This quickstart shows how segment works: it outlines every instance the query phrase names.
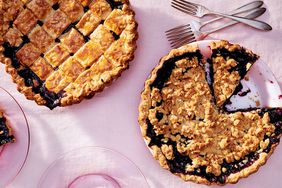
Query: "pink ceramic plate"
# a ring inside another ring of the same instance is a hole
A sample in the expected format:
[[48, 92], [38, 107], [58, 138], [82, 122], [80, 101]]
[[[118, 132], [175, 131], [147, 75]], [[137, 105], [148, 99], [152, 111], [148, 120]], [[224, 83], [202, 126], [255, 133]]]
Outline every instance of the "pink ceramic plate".
[[144, 188], [149, 188], [148, 184], [144, 176], [136, 165], [130, 160], [128, 158], [117, 152], [106, 148], [98, 147], [85, 147], [70, 152], [53, 162], [49, 168], [45, 172], [41, 178], [38, 187], [41, 188], [112, 188], [131, 188], [135, 187]]
[[0, 150], [0, 187], [4, 187], [12, 181], [18, 174], [22, 168], [26, 160], [28, 154], [30, 141], [30, 137], [28, 124], [24, 113], [18, 102], [14, 99], [12, 95], [2, 88], [0, 86], [0, 108], [4, 113], [4, 115], [8, 122], [9, 122], [16, 140], [15, 142], [2, 146]]

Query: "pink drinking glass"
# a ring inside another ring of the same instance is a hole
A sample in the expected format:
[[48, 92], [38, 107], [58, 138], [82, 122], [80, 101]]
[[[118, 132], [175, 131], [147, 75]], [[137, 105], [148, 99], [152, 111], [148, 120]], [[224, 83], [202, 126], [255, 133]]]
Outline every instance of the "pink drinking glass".
[[74, 150], [66, 154], [55, 161], [51, 165], [45, 172], [41, 178], [38, 187], [43, 188], [116, 188], [149, 188], [148, 184], [144, 176], [138, 167], [129, 159], [120, 153], [110, 149], [101, 147], [86, 147]]

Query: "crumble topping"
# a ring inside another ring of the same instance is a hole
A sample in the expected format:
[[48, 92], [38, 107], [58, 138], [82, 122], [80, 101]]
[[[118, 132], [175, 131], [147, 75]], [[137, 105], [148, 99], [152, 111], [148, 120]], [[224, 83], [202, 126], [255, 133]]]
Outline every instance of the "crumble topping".
[[12, 134], [12, 130], [9, 126], [7, 120], [4, 115], [4, 113], [0, 111], [0, 146], [10, 143], [13, 143], [15, 141], [15, 137]]
[[[152, 151], [154, 156], [159, 162], [163, 168], [168, 169], [185, 180], [191, 180], [198, 183], [217, 184], [236, 183], [240, 177], [245, 177], [254, 172], [262, 165], [278, 143], [282, 132], [282, 112], [280, 108], [266, 109], [247, 109], [243, 111], [229, 112], [224, 108], [224, 102], [230, 98], [238, 89], [240, 82], [250, 67], [248, 62], [252, 62], [257, 56], [248, 55], [252, 53], [247, 50], [241, 51], [239, 57], [250, 58], [246, 61], [233, 56], [231, 52], [238, 53], [238, 45], [229, 44], [225, 47], [227, 51], [213, 51], [217, 57], [206, 61], [199, 54], [198, 47], [189, 45], [171, 51], [152, 72], [151, 76], [146, 82], [139, 110], [139, 122], [141, 126], [143, 135]], [[221, 102], [217, 97], [221, 95], [215, 91], [215, 82], [219, 83], [220, 73], [223, 86], [218, 85], [222, 93], [227, 94]], [[212, 64], [214, 74], [207, 74], [206, 63]], [[220, 41], [213, 44], [215, 46], [222, 46], [227, 41]], [[214, 78], [210, 84], [208, 81], [210, 76]]]
[[[181, 153], [189, 156], [194, 163], [186, 168], [188, 171], [203, 165], [207, 166], [206, 173], [212, 173], [217, 176], [221, 174], [221, 165], [224, 159], [229, 163], [240, 159], [249, 153], [257, 149], [266, 134], [272, 134], [274, 130], [274, 126], [269, 122], [269, 118], [267, 114], [262, 117], [255, 113], [250, 112], [246, 113], [241, 112], [237, 112], [233, 114], [221, 114], [211, 102], [212, 96], [205, 78], [205, 72], [195, 59], [190, 61], [191, 66], [185, 69], [177, 67], [173, 70], [170, 79], [165, 83], [165, 87], [160, 90], [155, 88], [151, 94], [152, 105], [164, 100], [164, 102], [160, 105], [149, 110], [148, 117], [157, 135], [164, 135], [165, 138], [169, 138], [177, 144], [177, 150]], [[182, 144], [180, 136], [174, 135], [183, 135], [188, 138], [188, 144]], [[161, 150], [168, 150], [167, 148]]]
[[257, 60], [258, 56], [254, 54], [250, 51], [236, 44], [231, 44], [226, 41], [221, 41], [219, 42], [211, 42], [210, 46], [213, 52], [213, 54], [211, 59], [213, 80], [213, 87], [216, 103], [218, 106], [222, 106], [230, 97], [235, 91], [239, 84], [240, 80], [244, 78], [247, 72], [255, 61]]

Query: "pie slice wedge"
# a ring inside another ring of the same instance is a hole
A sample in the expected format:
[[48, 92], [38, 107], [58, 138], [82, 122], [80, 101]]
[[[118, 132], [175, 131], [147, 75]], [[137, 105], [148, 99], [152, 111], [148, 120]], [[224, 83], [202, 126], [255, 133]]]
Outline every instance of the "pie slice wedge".
[[209, 61], [211, 64], [211, 71], [210, 69], [211, 74], [212, 86], [215, 98], [216, 103], [219, 107], [223, 106], [230, 97], [238, 92], [242, 89], [240, 82], [246, 75], [249, 70], [254, 63], [258, 60], [259, 56], [239, 45], [235, 44], [231, 44], [227, 41], [214, 41], [210, 43], [210, 47], [212, 51], [211, 59]]

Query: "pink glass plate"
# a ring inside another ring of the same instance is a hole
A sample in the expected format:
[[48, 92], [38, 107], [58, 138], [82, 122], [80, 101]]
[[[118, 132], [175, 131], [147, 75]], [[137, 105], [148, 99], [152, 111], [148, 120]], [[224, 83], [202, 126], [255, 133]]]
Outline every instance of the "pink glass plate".
[[30, 137], [28, 124], [24, 113], [22, 109], [18, 103], [11, 94], [4, 89], [0, 87], [0, 108], [4, 113], [5, 118], [7, 119], [15, 137], [16, 141], [12, 143], [5, 145], [0, 148], [0, 187], [4, 187], [8, 184], [13, 181], [14, 178], [18, 175], [22, 168], [26, 160], [28, 154], [30, 141]]
[[85, 147], [70, 152], [53, 162], [49, 168], [45, 172], [41, 178], [38, 187], [41, 188], [113, 188], [149, 188], [148, 184], [144, 176], [139, 169], [133, 162], [123, 155], [110, 149], [99, 147]]

